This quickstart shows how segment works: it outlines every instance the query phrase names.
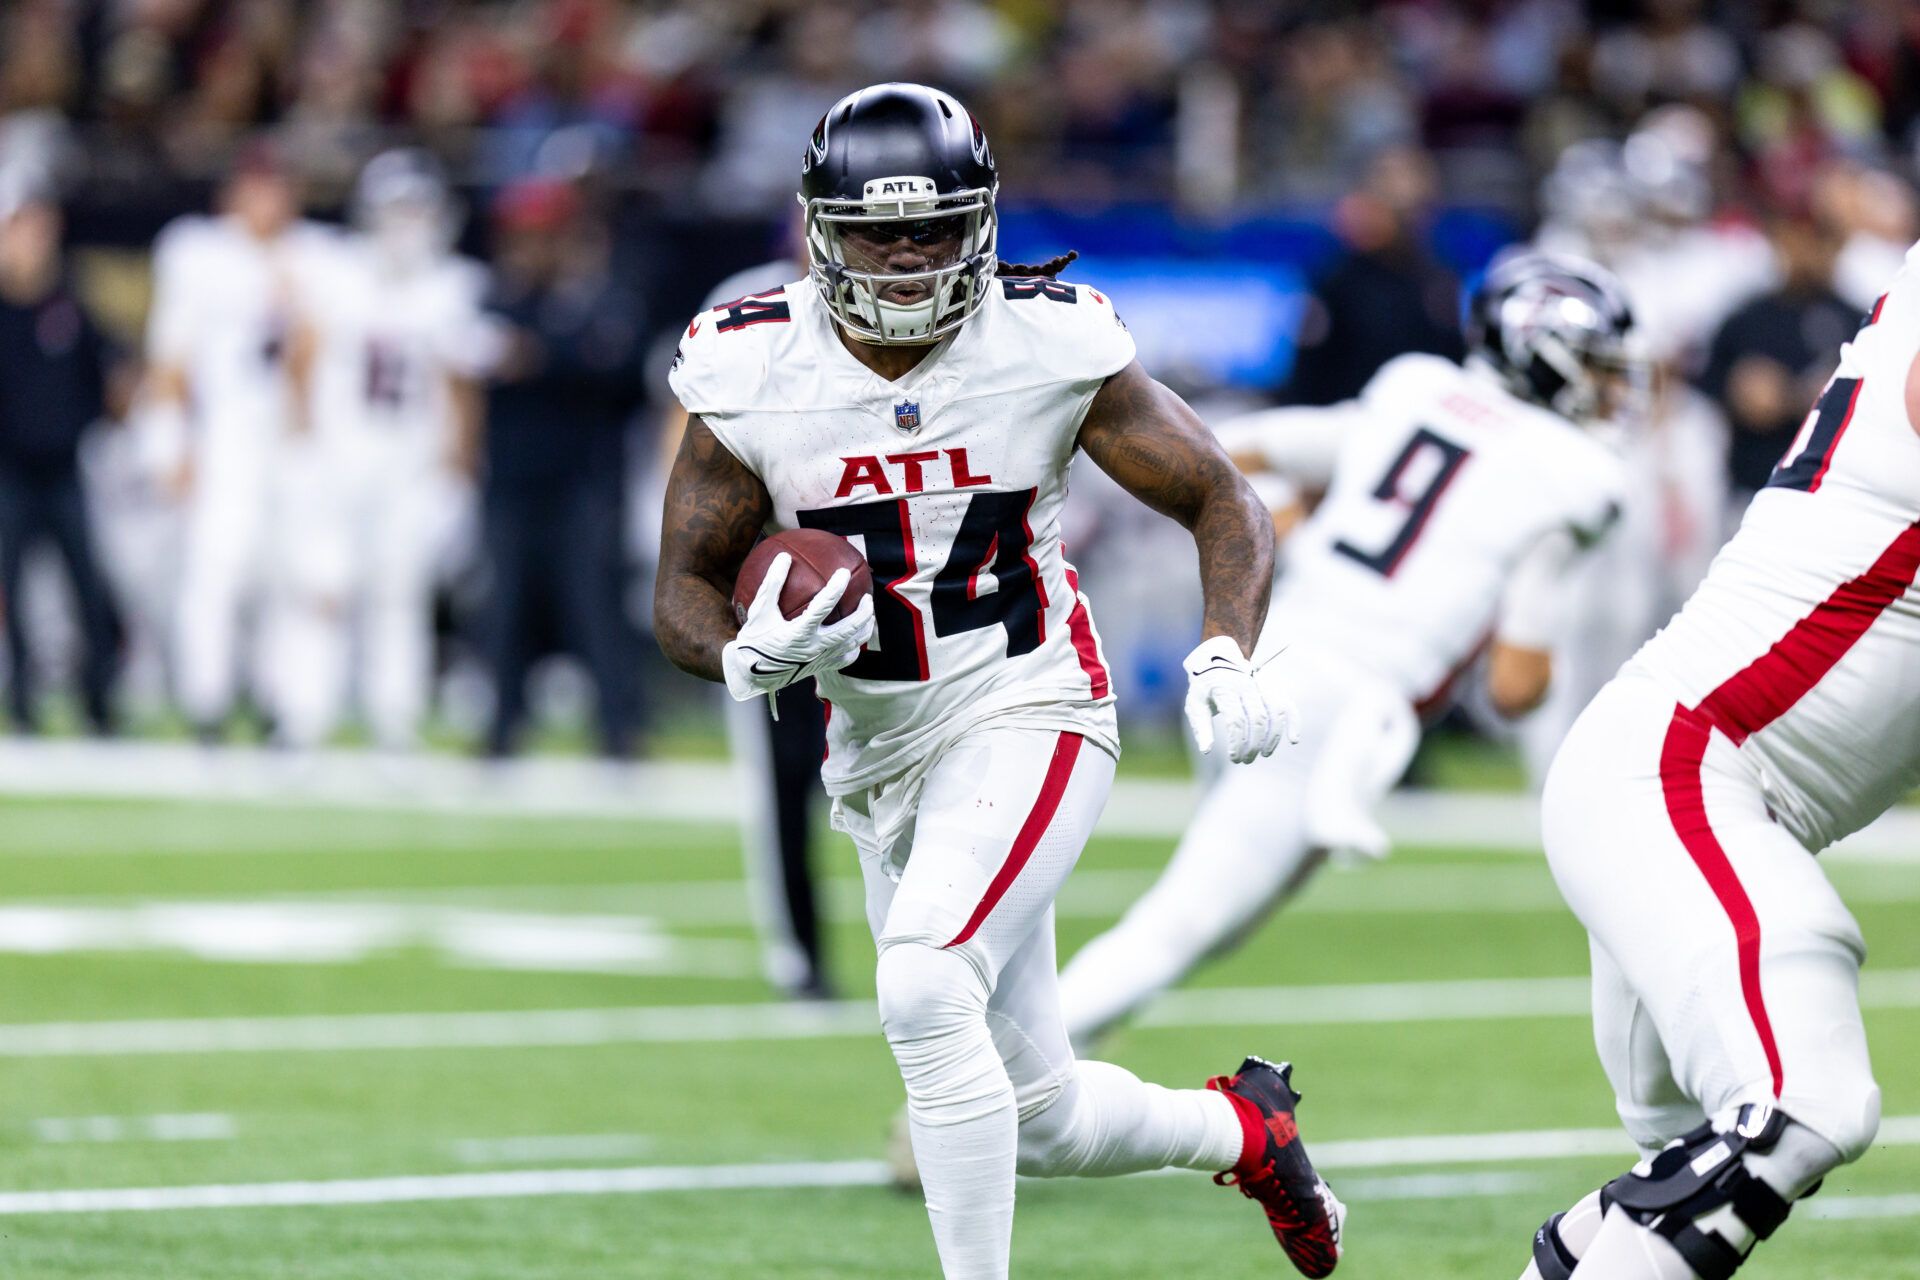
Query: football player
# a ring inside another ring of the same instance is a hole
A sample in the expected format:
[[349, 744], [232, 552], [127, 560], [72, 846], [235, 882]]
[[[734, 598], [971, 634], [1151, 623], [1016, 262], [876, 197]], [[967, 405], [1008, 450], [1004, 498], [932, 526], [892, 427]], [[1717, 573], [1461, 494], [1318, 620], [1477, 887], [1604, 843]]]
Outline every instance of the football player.
[[[814, 820], [825, 741], [825, 715], [810, 681], [799, 681], [768, 696], [775, 713], [757, 699], [741, 703], [723, 697], [728, 742], [740, 789], [740, 820], [748, 896], [760, 939], [763, 973], [785, 996], [801, 999], [829, 999], [832, 989], [820, 925], [814, 854]], [[787, 236], [790, 253], [730, 274], [706, 295], [703, 312], [780, 286], [807, 270], [802, 248], [802, 218], [796, 213]], [[686, 414], [676, 405], [664, 417], [661, 442], [662, 474], [669, 469], [686, 427]]]
[[[438, 162], [426, 152], [404, 148], [374, 156], [358, 178], [352, 205], [354, 231], [308, 261], [296, 298], [307, 361], [296, 366], [311, 415], [314, 454], [306, 483], [290, 497], [284, 516], [297, 524], [274, 666], [279, 733], [288, 745], [303, 747], [322, 742], [337, 724], [346, 694], [348, 649], [356, 648], [363, 662], [361, 701], [375, 741], [389, 750], [412, 746], [426, 705], [431, 668], [431, 593], [436, 560], [459, 516], [477, 428], [476, 358], [487, 349], [480, 308], [486, 278], [480, 266], [451, 252], [459, 214]], [[360, 644], [350, 647], [350, 623], [358, 627]]]
[[1839, 367], [1696, 594], [1599, 694], [1573, 727], [1549, 774], [1542, 802], [1545, 849], [1562, 894], [1591, 935], [1595, 1040], [1624, 1124], [1648, 1158], [1538, 1231], [1526, 1277], [1548, 1280], [1725, 1280], [1831, 1170], [1865, 1153], [1881, 1115], [1857, 995], [1862, 933], [1811, 855], [1868, 823], [1920, 782], [1920, 591], [1920, 248], [1916, 246], [1859, 333], [1841, 348]]
[[[292, 348], [294, 278], [328, 233], [298, 218], [298, 192], [273, 148], [261, 142], [243, 153], [223, 191], [219, 217], [184, 216], [161, 231], [154, 248], [154, 296], [147, 337], [149, 363], [145, 416], [159, 455], [168, 459], [168, 486], [185, 508], [181, 577], [175, 620], [175, 690], [186, 715], [202, 738], [216, 738], [231, 707], [238, 671], [242, 614], [258, 604], [282, 547], [274, 511], [287, 477], [286, 452], [303, 427], [288, 372]], [[250, 674], [260, 677], [259, 662], [248, 662]]]
[[1536, 706], [1548, 689], [1553, 645], [1571, 610], [1565, 593], [1576, 565], [1609, 531], [1625, 493], [1622, 461], [1588, 426], [1633, 413], [1641, 397], [1627, 301], [1610, 274], [1582, 261], [1524, 252], [1492, 267], [1469, 301], [1467, 362], [1410, 354], [1383, 365], [1358, 399], [1327, 408], [1270, 410], [1224, 428], [1228, 445], [1255, 471], [1280, 474], [1261, 482], [1325, 491], [1315, 514], [1288, 540], [1286, 566], [1261, 652], [1287, 644], [1281, 665], [1303, 701], [1305, 740], [1299, 748], [1221, 775], [1208, 792], [1164, 874], [1115, 927], [1080, 949], [1061, 977], [1061, 997], [1070, 1034], [1081, 1047], [1245, 934], [1301, 885], [1329, 852], [1384, 856], [1387, 840], [1369, 815], [1374, 802], [1400, 778], [1417, 744], [1421, 711], [1443, 706], [1456, 677], [1487, 647], [1487, 693], [1499, 713], [1518, 717]]
[[[699, 314], [687, 328], [670, 382], [691, 419], [669, 481], [656, 600], [656, 635], [671, 660], [749, 700], [812, 674], [831, 708], [824, 776], [836, 826], [853, 837], [866, 885], [881, 1020], [906, 1086], [911, 1136], [944, 1274], [969, 1280], [1007, 1276], [1016, 1175], [1106, 1175], [1171, 1166], [1210, 1170], [1260, 1202], [1285, 1253], [1308, 1276], [1333, 1271], [1342, 1212], [1298, 1141], [1288, 1071], [1253, 1058], [1203, 1091], [1161, 1089], [1111, 1064], [1075, 1061], [1058, 1010], [1052, 905], [1110, 790], [1118, 747], [1109, 669], [1057, 531], [1070, 460], [1081, 449], [1139, 498], [1193, 531], [1205, 590], [1205, 638], [1189, 659], [1189, 714], [1203, 750], [1219, 739], [1236, 762], [1270, 753], [1287, 730], [1288, 710], [1271, 707], [1249, 661], [1270, 594], [1273, 530], [1258, 500], [1190, 408], [1140, 369], [1129, 334], [1100, 290], [1054, 279], [1064, 260], [1037, 271], [996, 262], [995, 163], [977, 120], [952, 96], [920, 85], [885, 83], [846, 96], [817, 125], [801, 162], [809, 278]], [[848, 580], [841, 569], [794, 620], [776, 604], [791, 561], [778, 555], [741, 623], [729, 600], [737, 570], [762, 530], [825, 528], [857, 542], [876, 586], [848, 619], [821, 625]]]

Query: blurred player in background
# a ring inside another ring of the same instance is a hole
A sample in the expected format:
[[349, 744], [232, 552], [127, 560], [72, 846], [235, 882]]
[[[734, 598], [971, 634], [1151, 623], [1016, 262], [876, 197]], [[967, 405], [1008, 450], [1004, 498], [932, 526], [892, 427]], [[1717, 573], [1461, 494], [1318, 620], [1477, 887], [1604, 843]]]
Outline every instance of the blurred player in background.
[[51, 192], [36, 176], [16, 169], [0, 173], [0, 610], [4, 610], [9, 660], [8, 708], [15, 730], [34, 733], [41, 726], [35, 691], [35, 659], [25, 621], [24, 568], [27, 555], [45, 541], [59, 551], [77, 608], [83, 651], [78, 674], [83, 715], [90, 731], [103, 735], [114, 728], [113, 686], [117, 663], [118, 633], [113, 602], [95, 556], [95, 542], [81, 484], [80, 447], [83, 434], [109, 413], [112, 355], [67, 273], [61, 250], [63, 218]]
[[[1037, 1175], [1107, 1175], [1170, 1166], [1216, 1170], [1262, 1204], [1276, 1238], [1303, 1274], [1328, 1275], [1338, 1259], [1340, 1210], [1297, 1141], [1288, 1072], [1254, 1058], [1207, 1090], [1163, 1090], [1107, 1063], [1076, 1062], [1058, 1013], [1052, 904], [1112, 787], [1117, 743], [1110, 676], [1057, 532], [1068, 464], [1080, 448], [1138, 497], [1193, 530], [1206, 594], [1205, 640], [1191, 655], [1189, 713], [1203, 749], [1220, 733], [1236, 762], [1273, 750], [1284, 725], [1248, 663], [1270, 592], [1273, 531], [1258, 502], [1191, 409], [1140, 370], [1130, 336], [1101, 292], [1053, 278], [1065, 261], [995, 273], [995, 169], [983, 130], [959, 102], [925, 86], [890, 83], [849, 94], [820, 120], [801, 163], [811, 277], [693, 318], [670, 380], [691, 419], [668, 485], [655, 628], [667, 656], [746, 701], [812, 675], [832, 705], [825, 782], [860, 859], [878, 953], [876, 984], [882, 1024], [906, 1085], [912, 1140], [943, 1272], [956, 1280], [995, 1280], [1008, 1274], [1016, 1168]], [[743, 620], [729, 598], [743, 560], [763, 529], [820, 528], [858, 539], [878, 589], [843, 621], [822, 626], [849, 581], [841, 568], [793, 620], [777, 603], [792, 560], [777, 554]]]
[[1920, 246], [1864, 324], [1699, 591], [1585, 710], [1554, 763], [1543, 798], [1543, 839], [1556, 882], [1591, 936], [1595, 1040], [1625, 1127], [1648, 1159], [1540, 1228], [1525, 1280], [1726, 1280], [1832, 1170], [1866, 1152], [1880, 1124], [1880, 1092], [1872, 1074], [1857, 991], [1864, 944], [1857, 924], [1811, 855], [1864, 826], [1920, 784], [1920, 518]]
[[439, 163], [423, 151], [395, 149], [375, 157], [360, 174], [352, 204], [354, 230], [305, 262], [296, 302], [301, 328], [296, 376], [310, 416], [315, 465], [289, 495], [281, 516], [292, 524], [274, 702], [282, 741], [299, 748], [318, 744], [337, 726], [347, 694], [350, 651], [360, 658], [360, 700], [375, 742], [391, 751], [413, 746], [425, 711], [430, 680], [433, 572], [460, 513], [478, 432], [477, 359], [483, 348], [479, 307], [486, 286], [483, 269], [451, 252], [459, 217]]
[[1471, 300], [1466, 366], [1434, 356], [1406, 355], [1383, 366], [1358, 399], [1327, 408], [1269, 410], [1222, 429], [1225, 441], [1285, 507], [1292, 486], [1326, 493], [1310, 520], [1291, 537], [1262, 652], [1288, 642], [1282, 665], [1307, 707], [1302, 746], [1219, 776], [1161, 878], [1115, 927], [1083, 946], [1061, 976], [1061, 1002], [1075, 1044], [1083, 1046], [1249, 931], [1300, 887], [1330, 851], [1383, 857], [1388, 845], [1369, 810], [1402, 774], [1417, 745], [1421, 712], [1445, 705], [1455, 679], [1488, 648], [1488, 694], [1502, 715], [1519, 716], [1537, 706], [1551, 682], [1553, 649], [1569, 620], [1571, 569], [1609, 532], [1624, 498], [1625, 472], [1617, 456], [1586, 428], [1644, 413], [1644, 369], [1633, 353], [1631, 313], [1616, 280], [1581, 260], [1522, 253], [1491, 269]]
[[[159, 435], [172, 489], [185, 510], [180, 592], [176, 603], [175, 677], [180, 704], [199, 737], [210, 742], [222, 735], [243, 664], [240, 639], [246, 614], [263, 606], [264, 589], [285, 551], [278, 514], [290, 478], [287, 454], [307, 428], [289, 376], [302, 258], [323, 251], [327, 232], [298, 218], [298, 194], [273, 147], [257, 142], [241, 154], [221, 194], [217, 216], [185, 216], [166, 227], [154, 246], [154, 295], [148, 330], [147, 423]], [[255, 692], [268, 697], [273, 684], [257, 646], [244, 664]]]
[[[825, 711], [809, 679], [768, 694], [772, 710], [756, 701], [722, 700], [729, 745], [741, 791], [741, 825], [747, 884], [762, 948], [763, 968], [768, 980], [788, 996], [813, 999], [830, 997], [831, 989], [821, 936], [820, 905], [813, 863], [814, 811], [826, 741]], [[805, 232], [797, 217], [788, 231], [793, 253], [734, 273], [709, 292], [701, 309], [708, 312], [780, 287], [808, 272], [800, 242]], [[676, 403], [668, 411], [661, 444], [669, 464], [684, 434], [688, 415]]]

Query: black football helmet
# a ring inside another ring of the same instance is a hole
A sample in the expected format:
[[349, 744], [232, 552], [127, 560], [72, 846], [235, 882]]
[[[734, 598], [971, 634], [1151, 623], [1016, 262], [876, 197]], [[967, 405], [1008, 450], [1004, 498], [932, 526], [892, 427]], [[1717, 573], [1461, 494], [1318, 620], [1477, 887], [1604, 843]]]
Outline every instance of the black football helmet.
[[1650, 391], [1650, 364], [1641, 353], [1630, 306], [1619, 280], [1598, 264], [1572, 256], [1524, 250], [1498, 257], [1468, 298], [1466, 334], [1470, 357], [1486, 364], [1512, 393], [1578, 423], [1628, 420], [1645, 411]]
[[995, 164], [983, 130], [971, 113], [950, 94], [915, 83], [884, 83], [856, 91], [836, 103], [818, 123], [802, 159], [800, 197], [811, 276], [836, 323], [857, 340], [888, 345], [928, 344], [959, 328], [980, 306], [996, 265]]

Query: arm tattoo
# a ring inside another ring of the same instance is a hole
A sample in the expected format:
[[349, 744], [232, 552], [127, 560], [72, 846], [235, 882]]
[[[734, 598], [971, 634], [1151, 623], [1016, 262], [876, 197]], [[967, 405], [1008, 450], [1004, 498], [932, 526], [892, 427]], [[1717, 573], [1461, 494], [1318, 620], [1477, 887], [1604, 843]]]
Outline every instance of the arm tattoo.
[[1192, 531], [1198, 550], [1204, 599], [1204, 635], [1229, 635], [1251, 656], [1266, 614], [1272, 583], [1275, 541], [1272, 520], [1242, 474], [1234, 466], [1207, 427], [1181, 398], [1147, 375], [1136, 361], [1108, 379], [1094, 398], [1080, 430], [1078, 443], [1098, 465], [1133, 496]]
[[735, 575], [771, 513], [771, 500], [763, 483], [720, 443], [700, 417], [690, 418], [671, 470], [665, 504], [654, 606], [655, 635], [664, 653], [676, 666], [712, 681], [722, 681], [721, 651], [739, 630], [730, 602]]

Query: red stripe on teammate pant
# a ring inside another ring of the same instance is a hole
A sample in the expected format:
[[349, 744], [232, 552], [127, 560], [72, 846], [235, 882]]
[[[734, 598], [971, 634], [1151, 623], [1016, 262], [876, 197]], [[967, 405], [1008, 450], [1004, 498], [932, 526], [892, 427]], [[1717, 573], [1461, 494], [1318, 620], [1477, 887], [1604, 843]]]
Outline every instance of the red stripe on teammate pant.
[[1753, 906], [1706, 815], [1701, 770], [1712, 731], [1718, 730], [1737, 746], [1784, 714], [1835, 667], [1892, 603], [1902, 597], [1920, 570], [1920, 522], [1905, 528], [1864, 573], [1842, 584], [1757, 659], [1707, 695], [1695, 708], [1677, 707], [1662, 749], [1661, 776], [1669, 819], [1727, 915], [1735, 931], [1742, 992], [1769, 1065], [1776, 1098], [1782, 1092], [1785, 1076], [1762, 992], [1760, 970], [1760, 924]]
[[1014, 882], [1053, 819], [1072, 772], [1083, 742], [1082, 735], [1063, 731], [1058, 738], [1037, 798], [1016, 836], [1008, 855], [964, 927], [945, 947], [950, 948], [964, 944], [972, 937]]
[[1673, 828], [1717, 898], [1734, 929], [1742, 994], [1770, 1069], [1774, 1096], [1779, 1097], [1783, 1089], [1783, 1067], [1760, 984], [1760, 921], [1709, 821], [1705, 807], [1701, 770], [1712, 727], [1695, 711], [1677, 706], [1663, 746], [1660, 769], [1667, 811]]

